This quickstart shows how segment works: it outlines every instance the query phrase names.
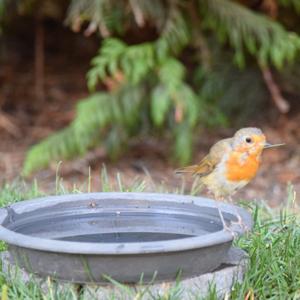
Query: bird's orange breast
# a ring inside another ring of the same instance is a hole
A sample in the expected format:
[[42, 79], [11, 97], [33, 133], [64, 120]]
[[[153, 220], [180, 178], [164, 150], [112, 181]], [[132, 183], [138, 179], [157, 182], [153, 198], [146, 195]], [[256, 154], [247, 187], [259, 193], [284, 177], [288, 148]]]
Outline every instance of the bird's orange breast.
[[258, 155], [249, 155], [245, 158], [243, 157], [243, 153], [237, 152], [233, 152], [229, 157], [226, 163], [226, 176], [227, 180], [234, 181], [250, 181], [256, 174], [260, 164], [260, 156]]

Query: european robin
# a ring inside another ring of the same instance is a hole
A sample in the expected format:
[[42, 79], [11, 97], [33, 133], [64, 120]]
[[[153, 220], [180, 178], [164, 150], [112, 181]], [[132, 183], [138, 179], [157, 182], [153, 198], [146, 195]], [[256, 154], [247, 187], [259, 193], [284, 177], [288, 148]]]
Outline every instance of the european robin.
[[[231, 201], [231, 196], [238, 190], [242, 188], [250, 182], [255, 177], [261, 162], [261, 156], [263, 149], [280, 146], [284, 144], [270, 144], [266, 142], [266, 137], [260, 129], [256, 128], [244, 128], [237, 131], [233, 137], [220, 140], [212, 146], [208, 154], [198, 164], [182, 168], [175, 171], [177, 173], [190, 173], [199, 177], [200, 183], [207, 187], [210, 192], [213, 193], [216, 199], [223, 199], [227, 196]], [[226, 224], [220, 210], [219, 211], [223, 224], [223, 226], [227, 228]], [[239, 215], [237, 215], [240, 225], [242, 225], [241, 219]]]

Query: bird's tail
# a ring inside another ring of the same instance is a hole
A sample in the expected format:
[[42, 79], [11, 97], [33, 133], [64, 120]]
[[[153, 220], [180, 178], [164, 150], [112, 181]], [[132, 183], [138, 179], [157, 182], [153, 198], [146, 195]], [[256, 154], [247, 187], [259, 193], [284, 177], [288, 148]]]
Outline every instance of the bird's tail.
[[190, 166], [189, 166], [181, 168], [175, 170], [175, 174], [191, 173], [193, 174], [197, 173], [197, 169], [200, 167], [197, 165], [192, 165]]

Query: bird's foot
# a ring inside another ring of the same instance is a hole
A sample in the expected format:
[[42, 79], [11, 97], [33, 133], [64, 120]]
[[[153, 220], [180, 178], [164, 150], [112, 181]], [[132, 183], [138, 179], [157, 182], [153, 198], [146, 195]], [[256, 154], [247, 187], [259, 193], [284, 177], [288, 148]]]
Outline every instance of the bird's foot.
[[243, 221], [240, 215], [238, 214], [235, 216], [237, 217], [237, 221], [231, 221], [231, 224], [240, 226], [245, 232], [248, 232], [250, 229]]
[[238, 236], [237, 232], [233, 231], [232, 228], [231, 228], [226, 224], [224, 222], [223, 227], [223, 229], [231, 234], [233, 238], [236, 238]]

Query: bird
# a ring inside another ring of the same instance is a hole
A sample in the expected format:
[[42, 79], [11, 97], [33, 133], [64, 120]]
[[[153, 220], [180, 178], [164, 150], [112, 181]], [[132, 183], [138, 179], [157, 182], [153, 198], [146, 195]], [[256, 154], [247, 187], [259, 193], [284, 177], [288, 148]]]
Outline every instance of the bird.
[[[266, 137], [261, 129], [253, 127], [239, 129], [232, 137], [223, 139], [215, 143], [210, 149], [207, 155], [197, 164], [185, 167], [175, 170], [176, 174], [184, 174], [189, 173], [199, 178], [200, 184], [204, 185], [214, 196], [216, 200], [223, 200], [227, 197], [231, 201], [234, 194], [239, 190], [246, 186], [257, 174], [261, 161], [261, 156], [264, 149], [281, 146], [285, 144], [271, 144], [266, 141]], [[225, 229], [229, 229], [224, 219], [219, 206], [218, 207], [220, 216]], [[239, 225], [243, 225], [241, 217], [237, 214], [238, 221]]]

